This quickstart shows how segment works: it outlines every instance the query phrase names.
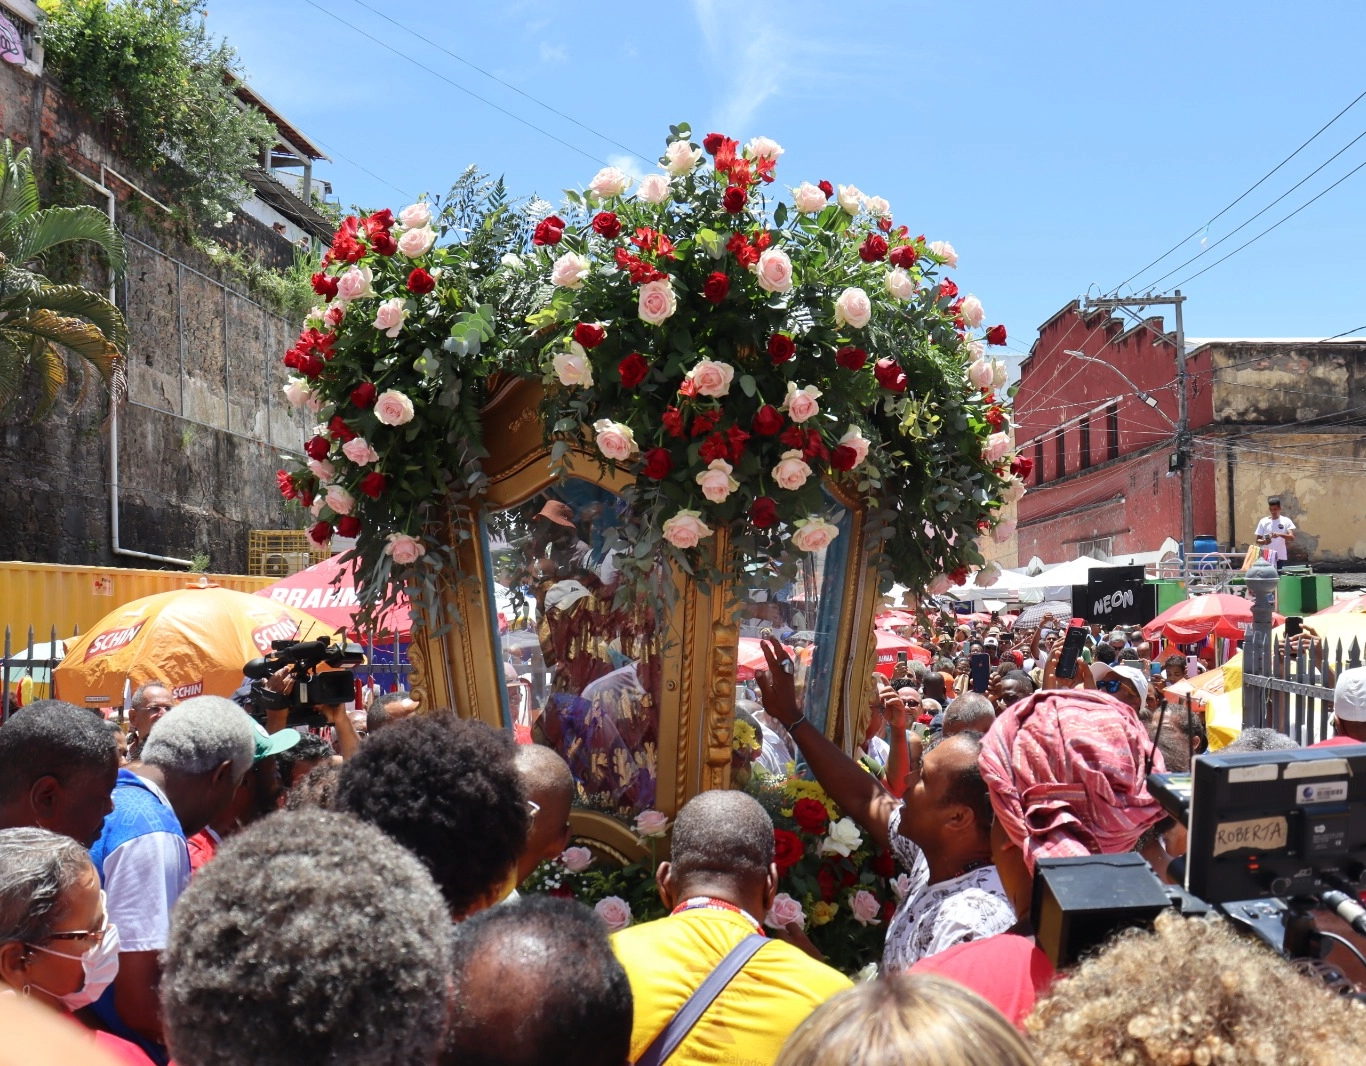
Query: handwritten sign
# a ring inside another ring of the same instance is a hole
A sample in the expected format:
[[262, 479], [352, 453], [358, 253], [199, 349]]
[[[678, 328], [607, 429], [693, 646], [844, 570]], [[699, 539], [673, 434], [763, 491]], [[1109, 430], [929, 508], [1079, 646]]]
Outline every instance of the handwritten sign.
[[10, 20], [4, 16], [0, 14], [0, 59], [16, 65], [23, 65], [26, 60], [20, 32]]
[[1214, 857], [1235, 850], [1267, 851], [1278, 850], [1286, 846], [1288, 833], [1286, 817], [1274, 816], [1264, 818], [1222, 823], [1217, 825], [1213, 853]]

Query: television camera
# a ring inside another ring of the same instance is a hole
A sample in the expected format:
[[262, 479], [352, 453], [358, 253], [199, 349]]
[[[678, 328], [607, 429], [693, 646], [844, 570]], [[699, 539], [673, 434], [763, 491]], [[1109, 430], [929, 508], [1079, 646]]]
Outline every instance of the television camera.
[[[252, 680], [250, 705], [253, 715], [264, 722], [266, 713], [271, 710], [289, 709], [288, 725], [322, 727], [330, 723], [315, 707], [352, 702], [355, 698], [355, 675], [349, 667], [365, 663], [363, 653], [350, 651], [342, 644], [333, 644], [328, 636], [309, 641], [277, 640], [272, 642], [270, 654], [250, 660], [243, 667], [243, 674]], [[285, 692], [278, 692], [268, 687], [268, 679], [285, 670]]]

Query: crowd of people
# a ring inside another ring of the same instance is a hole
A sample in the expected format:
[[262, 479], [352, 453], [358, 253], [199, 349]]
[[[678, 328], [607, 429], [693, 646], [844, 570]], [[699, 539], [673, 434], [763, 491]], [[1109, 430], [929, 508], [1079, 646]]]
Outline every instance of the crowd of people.
[[[851, 756], [805, 718], [791, 651], [770, 637], [751, 700], [738, 708], [778, 765], [798, 764], [900, 869], [900, 903], [888, 918], [876, 979], [854, 981], [825, 962], [798, 922], [774, 921], [779, 882], [772, 817], [744, 790], [703, 791], [677, 811], [656, 884], [667, 916], [614, 931], [580, 902], [524, 890], [531, 872], [572, 845], [571, 815], [584, 787], [558, 752], [395, 693], [375, 701], [363, 717], [319, 707], [327, 730], [296, 729], [269, 700], [261, 722], [230, 700], [206, 695], [180, 702], [154, 681], [135, 693], [127, 731], [84, 709], [50, 699], [21, 708], [0, 727], [0, 1026], [20, 1047], [49, 1048], [47, 1061], [237, 1066], [316, 1062], [616, 1066], [632, 1063], [931, 1064], [976, 1066], [1350, 1062], [1366, 1040], [1366, 1008], [1338, 991], [1366, 978], [1342, 966], [1336, 990], [1216, 919], [1165, 915], [1151, 928], [1124, 932], [1077, 966], [1057, 972], [1030, 923], [1039, 860], [1140, 852], [1160, 877], [1185, 847], [1183, 829], [1147, 790], [1149, 770], [1187, 770], [1206, 742], [1199, 715], [1162, 694], [1191, 668], [1185, 657], [1156, 655], [1131, 633], [1093, 634], [1073, 678], [1058, 677], [1062, 630], [1061, 626], [1013, 635], [989, 622], [925, 636], [943, 653], [929, 664], [906, 662], [880, 684], [862, 744]], [[1339, 736], [1353, 742], [1366, 727], [1366, 669], [1336, 679]], [[1250, 751], [1290, 741], [1247, 731]], [[982, 654], [991, 664], [985, 685], [972, 673]]]

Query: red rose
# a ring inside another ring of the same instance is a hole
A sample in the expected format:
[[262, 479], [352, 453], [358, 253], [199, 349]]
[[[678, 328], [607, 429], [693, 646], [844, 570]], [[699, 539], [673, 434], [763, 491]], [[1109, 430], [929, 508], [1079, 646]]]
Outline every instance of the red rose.
[[896, 862], [890, 851], [879, 849], [875, 851], [870, 865], [874, 873], [887, 880], [896, 876]]
[[300, 360], [297, 367], [302, 374], [311, 381], [317, 379], [321, 374], [325, 366], [324, 360], [316, 354], [310, 354]]
[[807, 797], [803, 797], [796, 800], [793, 809], [793, 819], [803, 831], [813, 834], [819, 834], [824, 833], [829, 820], [828, 814], [824, 805], [817, 800]]
[[662, 480], [673, 471], [673, 460], [667, 448], [657, 447], [647, 451], [644, 455], [645, 465], [643, 473], [648, 477], [657, 481]]
[[396, 241], [388, 231], [381, 231], [374, 234], [371, 239], [371, 244], [374, 251], [382, 256], [392, 256], [397, 252], [398, 246]]
[[958, 294], [959, 290], [955, 282], [948, 278], [944, 278], [940, 283], [939, 290], [935, 300], [954, 299]]
[[846, 445], [839, 445], [834, 450], [831, 456], [831, 465], [836, 471], [846, 472], [853, 469], [859, 460], [856, 450]]
[[753, 245], [755, 249], [761, 252], [768, 248], [771, 243], [772, 238], [771, 233], [767, 230], [756, 230], [753, 240]]
[[792, 425], [783, 431], [779, 439], [784, 444], [788, 447], [800, 449], [804, 448], [806, 439], [805, 432], [797, 425]]
[[346, 538], [353, 538], [357, 536], [361, 530], [361, 522], [355, 515], [345, 515], [339, 517], [336, 523], [336, 531], [339, 536]]
[[751, 508], [750, 517], [752, 524], [757, 528], [763, 529], [770, 528], [777, 524], [778, 520], [776, 502], [771, 498], [764, 495], [755, 499]]
[[325, 520], [318, 522], [308, 530], [308, 537], [316, 544], [323, 545], [330, 541], [333, 531], [333, 527], [331, 523]]
[[607, 239], [614, 239], [619, 236], [622, 228], [620, 221], [615, 213], [606, 211], [598, 213], [593, 219], [591, 225], [595, 232]]
[[1033, 469], [1033, 460], [1026, 456], [1022, 455], [1016, 455], [1012, 460], [1010, 466], [1010, 470], [1012, 474], [1022, 479], [1028, 478]]
[[893, 900], [888, 900], [883, 905], [881, 916], [884, 922], [889, 921], [894, 917], [897, 909], [897, 903]]
[[886, 239], [877, 233], [869, 233], [865, 240], [858, 250], [859, 257], [864, 261], [870, 263], [880, 261], [887, 256], [888, 245]]
[[805, 853], [805, 847], [800, 837], [796, 834], [784, 829], [774, 828], [774, 859], [780, 874], [784, 873], [803, 859]]
[[572, 338], [584, 348], [590, 350], [601, 344], [605, 338], [605, 331], [602, 326], [594, 323], [585, 323], [581, 322], [575, 325]]
[[695, 414], [691, 428], [691, 436], [696, 437], [705, 436], [713, 430], [722, 415], [719, 411], [700, 411]]
[[742, 457], [745, 443], [750, 439], [750, 434], [743, 430], [737, 425], [733, 424], [728, 429], [726, 435], [731, 461], [738, 464]]
[[293, 478], [290, 474], [285, 471], [281, 470], [277, 472], [277, 484], [280, 492], [284, 499], [289, 500], [297, 499], [298, 493]]
[[829, 453], [821, 438], [820, 430], [810, 429], [805, 431], [805, 438], [801, 446], [806, 460], [818, 457], [824, 459], [829, 459]]
[[701, 446], [698, 453], [701, 461], [708, 464], [719, 459], [726, 460], [729, 456], [729, 447], [725, 436], [720, 432], [710, 434]]
[[394, 223], [394, 217], [391, 209], [385, 208], [366, 217], [362, 224], [367, 235], [373, 239], [377, 233], [387, 233], [392, 227]]
[[316, 294], [330, 300], [337, 295], [339, 285], [338, 279], [323, 272], [317, 272], [312, 275], [311, 282], [313, 290]]
[[770, 336], [767, 345], [767, 351], [774, 366], [787, 362], [795, 353], [795, 344], [791, 338], [785, 334], [776, 333]]
[[371, 382], [362, 382], [351, 391], [350, 397], [352, 404], [361, 409], [367, 409], [373, 406], [376, 400], [377, 390]]
[[917, 256], [913, 245], [900, 245], [890, 251], [889, 260], [893, 266], [908, 270], [915, 266]]
[[683, 425], [683, 416], [677, 408], [670, 406], [661, 416], [662, 423], [669, 434], [674, 437], [682, 437], [684, 432]]
[[550, 215], [539, 222], [536, 226], [533, 233], [533, 244], [539, 246], [558, 244], [562, 238], [565, 227], [564, 221], [555, 215]]
[[993, 431], [1000, 431], [1004, 424], [1005, 418], [1004, 414], [1000, 406], [994, 404], [987, 409], [984, 418]]
[[733, 166], [737, 157], [738, 141], [728, 138], [724, 138], [713, 153], [714, 159], [714, 165], [718, 172], [727, 172]]
[[783, 416], [771, 404], [764, 404], [755, 415], [752, 424], [754, 431], [758, 434], [765, 436], [773, 436], [781, 432], [785, 421]]
[[886, 233], [891, 231], [893, 224], [892, 219], [884, 217], [879, 220], [877, 224], [879, 230]]
[[650, 365], [640, 353], [631, 352], [618, 364], [618, 371], [623, 387], [633, 389], [643, 381], [649, 372]]
[[1007, 332], [1006, 327], [1002, 324], [991, 326], [986, 332], [986, 337], [988, 344], [995, 346], [1004, 346], [1007, 342]]
[[744, 188], [734, 185], [729, 185], [723, 195], [723, 206], [727, 212], [737, 213], [743, 210], [747, 201], [747, 194]]
[[866, 365], [867, 354], [864, 349], [853, 346], [843, 346], [836, 352], [836, 361], [838, 365], [852, 371], [860, 370]]
[[878, 359], [875, 365], [875, 376], [879, 384], [884, 388], [894, 392], [904, 392], [907, 386], [907, 377], [897, 361], [890, 358]]
[[387, 478], [383, 474], [375, 470], [362, 478], [358, 486], [359, 491], [372, 498], [377, 499], [385, 492]]
[[714, 304], [718, 304], [724, 300], [728, 293], [730, 284], [728, 277], [724, 272], [717, 271], [710, 274], [704, 284], [703, 293], [706, 299]]
[[300, 493], [299, 500], [301, 505], [304, 509], [308, 509], [312, 507], [314, 502], [315, 497], [312, 491], [305, 490]]
[[715, 155], [717, 151], [721, 148], [726, 139], [723, 134], [716, 132], [712, 132], [704, 137], [703, 142], [704, 149], [708, 154]]
[[436, 285], [435, 278], [427, 271], [420, 267], [414, 269], [408, 277], [406, 284], [408, 290], [416, 295], [424, 295], [433, 291]]
[[838, 891], [839, 886], [832, 871], [826, 866], [822, 866], [817, 873], [817, 878], [820, 895], [824, 902], [833, 902]]
[[334, 415], [328, 423], [328, 431], [331, 438], [344, 444], [356, 438], [357, 434], [351, 429], [340, 415]]
[[817, 187], [822, 191], [827, 199], [834, 195], [834, 187], [828, 180], [822, 180], [817, 183]]
[[330, 251], [333, 261], [355, 262], [362, 258], [365, 252], [364, 246], [358, 241], [359, 221], [356, 216], [348, 216], [335, 233]]
[[310, 459], [321, 461], [325, 460], [330, 450], [330, 443], [326, 437], [314, 436], [304, 445], [304, 450]]

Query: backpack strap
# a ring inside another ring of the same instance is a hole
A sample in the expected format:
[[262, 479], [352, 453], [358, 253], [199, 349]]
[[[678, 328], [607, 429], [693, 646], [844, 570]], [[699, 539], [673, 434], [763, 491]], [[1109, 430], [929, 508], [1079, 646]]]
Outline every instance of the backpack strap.
[[635, 1066], [661, 1066], [674, 1052], [705, 1012], [756, 952], [770, 940], [758, 933], [749, 935], [727, 954], [664, 1027], [637, 1061]]

